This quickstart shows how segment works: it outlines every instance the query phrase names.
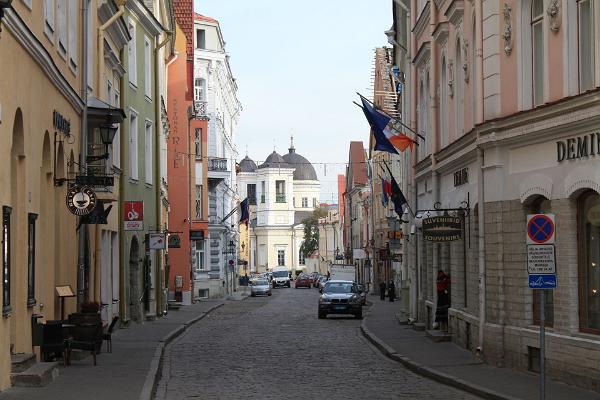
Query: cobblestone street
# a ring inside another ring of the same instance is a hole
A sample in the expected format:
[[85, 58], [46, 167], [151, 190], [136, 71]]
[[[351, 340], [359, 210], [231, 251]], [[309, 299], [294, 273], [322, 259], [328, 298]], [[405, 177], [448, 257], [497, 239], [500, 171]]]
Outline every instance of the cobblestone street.
[[249, 298], [243, 301], [228, 304], [195, 325], [166, 350], [162, 377], [157, 390], [156, 399], [288, 399], [292, 398], [337, 399], [375, 398], [380, 399], [402, 398], [411, 399], [474, 399], [475, 397], [418, 376], [384, 357], [361, 336], [359, 329], [360, 321], [347, 317], [332, 317], [318, 321], [316, 308], [318, 295], [317, 289], [291, 289], [277, 289], [270, 298]]

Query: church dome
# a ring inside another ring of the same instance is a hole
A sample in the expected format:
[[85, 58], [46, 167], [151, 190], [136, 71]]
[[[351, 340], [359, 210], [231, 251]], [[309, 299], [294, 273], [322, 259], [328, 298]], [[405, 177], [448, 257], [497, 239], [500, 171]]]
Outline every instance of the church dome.
[[294, 149], [293, 143], [289, 149], [288, 148], [289, 152], [282, 157], [288, 164], [295, 168], [293, 176], [293, 180], [318, 180], [316, 172], [313, 166], [306, 158], [299, 154], [295, 152], [295, 147]]
[[240, 169], [240, 172], [256, 172], [257, 168], [257, 166], [255, 162], [246, 155], [246, 157], [240, 161], [239, 165]]
[[263, 164], [262, 164], [258, 167], [259, 169], [266, 168], [292, 168], [285, 160], [284, 158], [275, 151], [273, 151], [267, 158]]

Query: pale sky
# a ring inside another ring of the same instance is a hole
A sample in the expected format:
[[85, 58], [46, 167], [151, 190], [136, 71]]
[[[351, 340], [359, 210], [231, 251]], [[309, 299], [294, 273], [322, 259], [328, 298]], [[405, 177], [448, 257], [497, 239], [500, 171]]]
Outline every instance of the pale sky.
[[195, 0], [195, 11], [218, 20], [222, 30], [233, 73], [238, 83], [238, 97], [243, 107], [237, 132], [237, 143], [240, 160], [245, 156], [247, 147], [249, 157], [258, 162], [263, 160], [275, 149], [281, 155], [287, 153], [292, 133], [296, 151], [312, 162], [321, 181], [321, 202], [337, 202], [337, 174], [345, 172], [350, 140], [361, 140], [367, 146], [369, 127], [362, 112], [352, 101], [358, 101], [357, 91], [370, 97], [369, 89], [375, 48], [387, 45], [387, 39], [384, 33], [392, 24], [392, 0]]

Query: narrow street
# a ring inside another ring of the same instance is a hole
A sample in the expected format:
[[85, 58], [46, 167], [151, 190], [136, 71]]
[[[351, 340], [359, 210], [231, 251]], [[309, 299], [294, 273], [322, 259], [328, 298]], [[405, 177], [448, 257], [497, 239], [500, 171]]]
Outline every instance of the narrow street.
[[166, 349], [162, 376], [155, 399], [283, 399], [302, 398], [353, 399], [366, 398], [389, 399], [474, 399], [475, 397], [416, 375], [383, 356], [362, 337], [359, 329], [360, 321], [346, 316], [317, 319], [317, 303], [318, 293], [316, 289], [275, 289], [272, 297], [249, 298], [222, 307], [189, 329], [187, 333]]

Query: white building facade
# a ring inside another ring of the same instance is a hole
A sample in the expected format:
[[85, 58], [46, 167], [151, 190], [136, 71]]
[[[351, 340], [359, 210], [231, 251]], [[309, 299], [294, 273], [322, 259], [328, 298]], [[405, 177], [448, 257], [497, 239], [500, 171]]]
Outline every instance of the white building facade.
[[202, 188], [202, 160], [197, 160], [196, 177], [196, 191], [208, 190], [209, 224], [209, 239], [195, 242], [200, 248], [193, 249], [195, 268], [194, 287], [198, 293], [205, 290], [212, 297], [221, 297], [232, 290], [232, 269], [226, 269], [230, 259], [236, 258], [229, 248], [230, 242], [237, 243], [237, 212], [225, 219], [230, 211], [235, 209], [240, 199], [237, 193], [236, 166], [237, 149], [235, 143], [235, 133], [242, 107], [237, 97], [237, 86], [229, 64], [229, 56], [225, 50], [225, 44], [218, 21], [211, 18], [196, 14], [194, 25], [195, 38], [194, 65], [194, 100], [198, 108], [205, 107], [205, 113], [208, 117], [208, 172], [208, 188]]

